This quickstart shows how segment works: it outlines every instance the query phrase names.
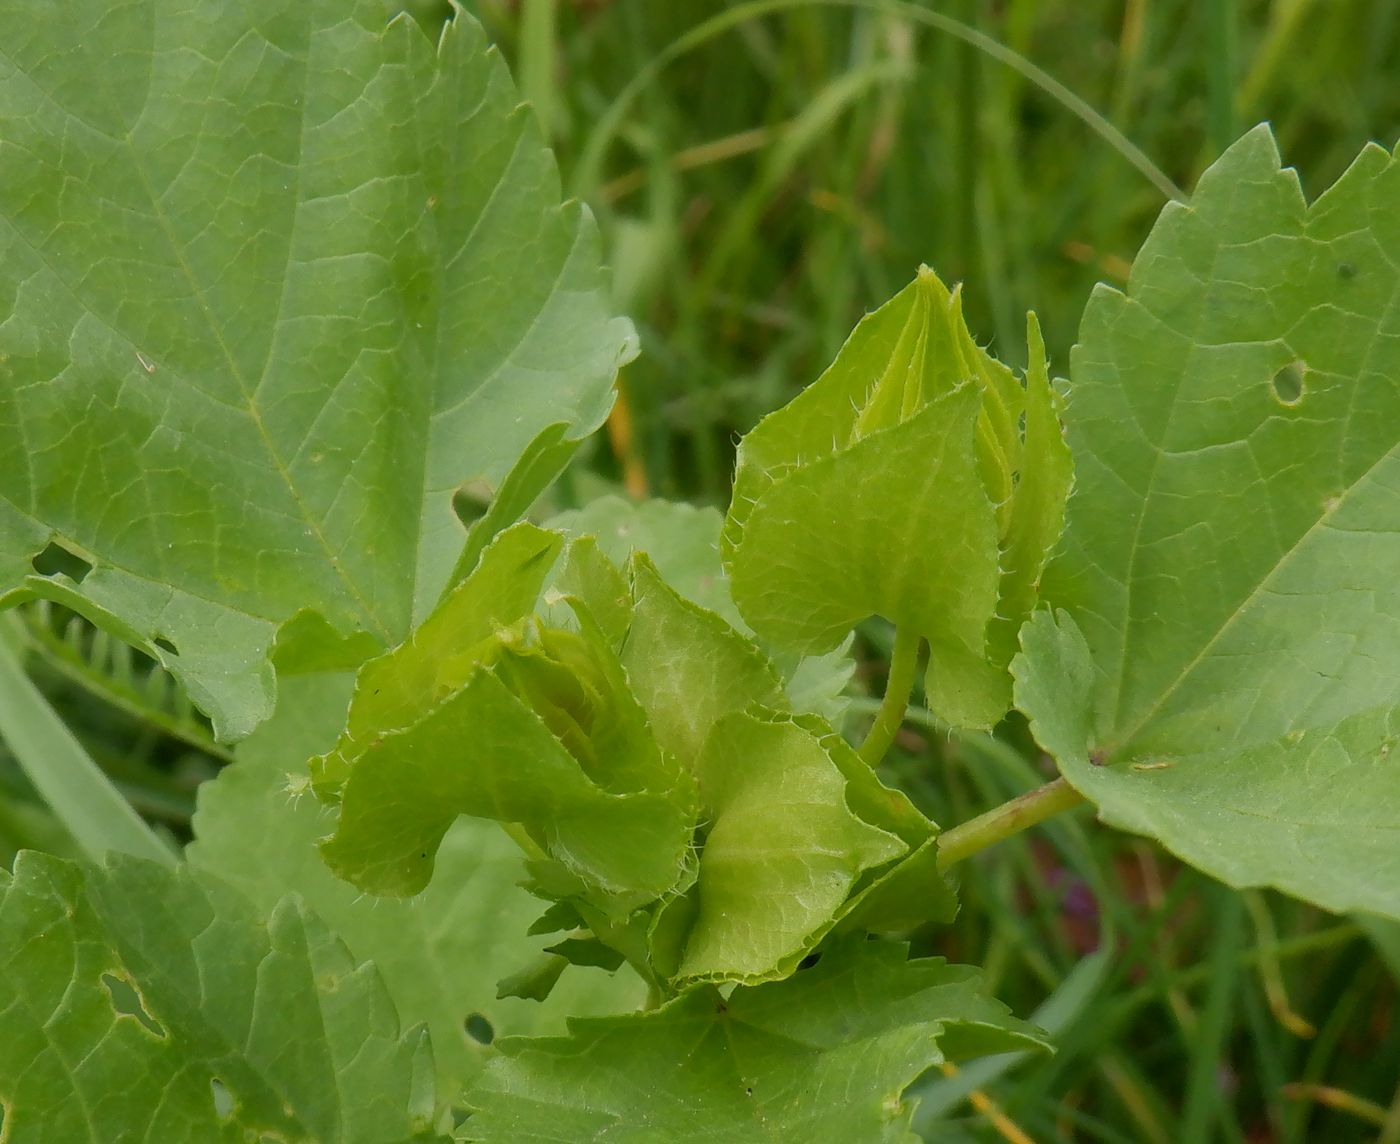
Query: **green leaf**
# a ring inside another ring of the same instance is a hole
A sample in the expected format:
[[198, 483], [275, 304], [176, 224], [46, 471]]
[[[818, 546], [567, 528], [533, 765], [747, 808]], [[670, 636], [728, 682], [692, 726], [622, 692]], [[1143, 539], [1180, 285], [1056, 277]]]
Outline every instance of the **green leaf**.
[[503, 532], [488, 546], [471, 575], [455, 587], [409, 641], [362, 667], [345, 732], [332, 750], [311, 762], [317, 795], [341, 806], [336, 831], [320, 848], [334, 872], [372, 894], [415, 894], [429, 883], [435, 850], [459, 814], [519, 824], [537, 857], [549, 857], [607, 913], [624, 915], [673, 886], [685, 862], [694, 823], [694, 782], [676, 759], [661, 750], [627, 684], [608, 638], [587, 622], [582, 633], [540, 627], [531, 635], [525, 622], [558, 553], [562, 538], [523, 522]]
[[829, 651], [860, 621], [875, 613], [927, 640], [930, 650], [926, 687], [932, 707], [955, 726], [989, 726], [1003, 715], [1010, 701], [1009, 663], [1016, 629], [1033, 604], [1038, 575], [1058, 532], [1070, 475], [1035, 327], [1030, 399], [1011, 373], [974, 344], [962, 318], [959, 298], [924, 267], [913, 284], [860, 323], [830, 368], [788, 406], [764, 419], [740, 444], [733, 497], [721, 542], [738, 609], [761, 637], [805, 653]]
[[462, 685], [500, 651], [501, 636], [531, 614], [563, 544], [560, 537], [523, 522], [499, 535], [483, 554], [470, 576], [458, 584], [406, 642], [362, 666], [344, 734], [333, 750], [314, 762], [312, 772], [318, 796], [331, 802], [337, 799], [357, 753], [387, 730], [404, 727]]
[[724, 618], [734, 626], [742, 628], [742, 620], [731, 599], [719, 555], [719, 535], [723, 519], [716, 509], [657, 499], [634, 502], [615, 496], [602, 496], [580, 509], [559, 514], [547, 523], [573, 537], [594, 536], [602, 553], [619, 567], [625, 566], [634, 552], [643, 552], [650, 558], [661, 576], [679, 595]]
[[664, 792], [613, 793], [594, 783], [545, 723], [492, 673], [485, 670], [410, 725], [389, 731], [357, 756], [343, 790], [336, 832], [321, 848], [333, 871], [373, 894], [415, 894], [429, 882], [435, 851], [455, 818], [462, 814], [524, 824], [544, 851], [607, 894], [637, 894], [647, 901], [673, 885], [689, 842], [692, 810], [683, 795]]
[[1101, 286], [1086, 311], [1075, 357], [1069, 427], [1078, 473], [1062, 551], [1045, 575], [1044, 595], [1063, 615], [1039, 617], [1018, 666], [1018, 702], [1070, 781], [1115, 825], [1157, 837], [1180, 856], [1233, 885], [1272, 885], [1332, 908], [1400, 915], [1400, 750], [1400, 424], [1400, 324], [1390, 300], [1400, 286], [1400, 244], [1388, 205], [1400, 189], [1400, 163], [1369, 146], [1334, 187], [1309, 206], [1292, 170], [1282, 170], [1271, 134], [1263, 127], [1249, 133], [1206, 172], [1190, 205], [1168, 205], [1139, 256], [1125, 294]]
[[410, 899], [369, 899], [327, 870], [314, 845], [334, 827], [334, 814], [312, 798], [293, 796], [288, 788], [306, 784], [305, 759], [332, 744], [343, 726], [354, 677], [345, 674], [305, 676], [280, 680], [275, 716], [237, 747], [237, 761], [199, 789], [194, 842], [187, 852], [191, 864], [227, 879], [260, 909], [268, 912], [288, 891], [297, 893], [360, 960], [373, 961], [403, 1023], [425, 1024], [431, 1033], [440, 1091], [450, 1100], [476, 1075], [489, 1052], [464, 1027], [473, 1014], [485, 1019], [498, 1036], [561, 1032], [565, 1015], [612, 1013], [640, 1007], [645, 990], [630, 972], [612, 976], [590, 971], [566, 973], [545, 1004], [497, 998], [498, 982], [538, 956], [548, 941], [525, 936], [540, 907], [519, 885], [525, 873], [518, 847], [495, 823], [462, 818], [448, 831], [436, 856], [437, 876], [422, 893]]
[[794, 720], [815, 736], [847, 780], [845, 802], [861, 820], [903, 841], [906, 852], [894, 863], [863, 872], [835, 919], [835, 932], [904, 933], [928, 922], [951, 923], [959, 908], [956, 893], [938, 864], [937, 826], [925, 817], [902, 791], [884, 785], [874, 771], [842, 737], [810, 716], [799, 716]]
[[709, 825], [700, 857], [697, 889], [698, 909], [677, 975], [684, 979], [735, 980], [752, 983], [788, 975], [828, 930], [862, 872], [902, 857], [908, 848], [900, 838], [859, 818], [847, 804], [847, 779], [819, 739], [803, 727], [783, 716], [739, 713], [718, 720], [697, 763], [703, 809]]
[[782, 707], [783, 689], [774, 669], [757, 647], [717, 615], [681, 598], [660, 576], [653, 564], [642, 554], [632, 557], [631, 570], [635, 603], [622, 657], [633, 691], [648, 714], [659, 744], [694, 768], [717, 720], [754, 704]]
[[[139, 0], [77, 16], [0, 3], [0, 315], [0, 426], [28, 459], [0, 470], [0, 588], [9, 600], [80, 595], [85, 613], [134, 635], [176, 673], [225, 738], [245, 736], [271, 709], [273, 676], [265, 659], [280, 625], [309, 608], [338, 633], [370, 632], [381, 647], [398, 644], [438, 601], [465, 543], [451, 494], [470, 478], [499, 488], [528, 446], [531, 472], [510, 484], [512, 512], [563, 454], [548, 432], [580, 438], [605, 417], [616, 368], [635, 348], [630, 325], [610, 316], [593, 222], [578, 204], [562, 205], [554, 163], [479, 26], [459, 13], [435, 47], [415, 22], [379, 0], [204, 6]], [[36, 574], [30, 561], [51, 539], [93, 566], [81, 583]]]
[[993, 661], [1007, 667], [1018, 649], [1017, 632], [1035, 609], [1042, 574], [1063, 530], [1066, 502], [1074, 478], [1071, 452], [1062, 430], [1063, 402], [1050, 381], [1040, 327], [1033, 314], [1028, 316], [1027, 339], [1031, 363], [1026, 375], [1024, 443], [1006, 535], [1002, 543], [1000, 601], [987, 636]]
[[432, 1130], [436, 1117], [431, 1052], [421, 1029], [403, 1033], [373, 966], [360, 964], [296, 899], [287, 899], [265, 920], [234, 890], [212, 878], [124, 857], [103, 868], [85, 867], [30, 852], [19, 857], [13, 878], [0, 873], [0, 1026], [0, 1099], [7, 1141], [107, 1141], [122, 1139], [237, 1141], [266, 1138], [327, 1141], [446, 1140]]
[[[590, 502], [585, 508], [556, 515], [548, 524], [575, 537], [594, 537], [601, 553], [618, 566], [625, 566], [634, 552], [645, 553], [664, 582], [678, 595], [717, 615], [746, 636], [753, 636], [730, 595], [728, 578], [720, 559], [720, 534], [724, 519], [715, 509], [662, 500], [630, 501], [607, 495]], [[843, 694], [855, 667], [846, 644], [822, 656], [803, 656], [760, 643], [784, 681], [788, 706], [795, 710], [813, 712], [839, 726], [847, 705]], [[574, 542], [569, 555], [584, 557]], [[594, 598], [588, 599], [596, 614], [599, 610]]]
[[695, 1139], [699, 1129], [710, 1144], [750, 1144], [816, 1140], [909, 1144], [917, 1140], [909, 1128], [912, 1105], [901, 1100], [902, 1091], [927, 1069], [945, 1060], [1043, 1045], [1036, 1030], [1007, 1016], [1005, 1008], [980, 994], [974, 972], [933, 959], [908, 962], [904, 945], [856, 940], [826, 951], [817, 965], [781, 982], [735, 988], [727, 998], [711, 987], [699, 988], [655, 1011], [621, 1018], [571, 1021], [572, 1037], [509, 1041], [468, 1098], [476, 1111], [467, 1124], [468, 1139], [486, 1144], [569, 1144], [605, 1140], [622, 1144]]

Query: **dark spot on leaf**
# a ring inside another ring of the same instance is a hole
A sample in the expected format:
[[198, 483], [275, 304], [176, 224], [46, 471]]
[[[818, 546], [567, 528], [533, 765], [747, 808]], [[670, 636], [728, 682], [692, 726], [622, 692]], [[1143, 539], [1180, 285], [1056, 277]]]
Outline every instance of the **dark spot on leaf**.
[[140, 995], [131, 983], [112, 974], [103, 973], [101, 979], [107, 990], [112, 1007], [116, 1014], [136, 1019], [146, 1030], [161, 1038], [166, 1037], [166, 1031], [146, 1009]]
[[747, 1097], [753, 1095], [753, 1086], [745, 1086], [744, 1091]]
[[727, 1014], [728, 1010], [727, 1002], [721, 999], [716, 1002], [716, 1013], [719, 1015]]
[[478, 1012], [470, 1013], [464, 1020], [463, 1025], [464, 1032], [472, 1039], [481, 1045], [489, 1045], [494, 1041], [495, 1033], [492, 1023], [482, 1014]]
[[1301, 401], [1306, 391], [1306, 364], [1296, 359], [1282, 367], [1273, 377], [1272, 386], [1274, 394], [1278, 401], [1286, 406], [1295, 406]]
[[1338, 277], [1344, 280], [1349, 280], [1355, 277], [1357, 273], [1357, 269], [1352, 263], [1343, 261], [1338, 264], [1337, 269], [1337, 273]]
[[236, 1103], [232, 1094], [221, 1080], [216, 1077], [211, 1079], [210, 1086], [213, 1104], [216, 1115], [220, 1120], [226, 1120], [232, 1115]]
[[1095, 749], [1090, 753], [1089, 758], [1090, 763], [1095, 766], [1101, 766], [1105, 765], [1106, 759], [1106, 752], [1102, 749]]
[[91, 563], [57, 542], [53, 540], [32, 558], [31, 565], [38, 574], [45, 576], [53, 576], [64, 575], [76, 582], [81, 583], [93, 567]]
[[178, 655], [178, 650], [175, 644], [165, 636], [156, 636], [152, 642], [155, 647], [171, 655]]

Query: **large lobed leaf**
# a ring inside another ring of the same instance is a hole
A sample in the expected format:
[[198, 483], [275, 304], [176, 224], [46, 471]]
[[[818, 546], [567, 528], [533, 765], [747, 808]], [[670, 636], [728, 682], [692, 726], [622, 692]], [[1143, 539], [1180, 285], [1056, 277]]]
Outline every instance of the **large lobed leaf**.
[[101, 870], [27, 852], [18, 859], [13, 877], [0, 870], [0, 1135], [13, 1144], [105, 1144], [110, 1141], [243, 1141], [253, 1139], [380, 1144], [384, 1141], [438, 1140], [431, 1053], [422, 1030], [404, 1032], [372, 965], [357, 965], [337, 939], [294, 899], [284, 900], [266, 920], [232, 889], [217, 880], [126, 857]]
[[[555, 168], [501, 63], [472, 19], [458, 13], [435, 48], [415, 22], [379, 0], [194, 5], [146, 0], [40, 15], [34, 4], [0, 2], [0, 428], [15, 456], [0, 468], [0, 592], [58, 596], [149, 647], [179, 676], [225, 738], [246, 735], [271, 709], [272, 676], [264, 658], [280, 624], [308, 608], [341, 632], [363, 630], [388, 647], [430, 611], [452, 574], [466, 535], [452, 508], [453, 490], [472, 477], [498, 485], [528, 445], [535, 462], [521, 482], [536, 490], [563, 462], [562, 441], [594, 429], [608, 409], [615, 367], [633, 350], [631, 327], [608, 314], [593, 223], [578, 204], [562, 206]], [[52, 539], [93, 565], [82, 584], [35, 574], [29, 561]], [[512, 488], [511, 503], [529, 502], [530, 489]]]
[[570, 1021], [572, 1037], [509, 1041], [468, 1098], [476, 1111], [467, 1124], [467, 1138], [485, 1144], [581, 1144], [651, 1144], [656, 1141], [704, 1140], [709, 1144], [752, 1144], [818, 1140], [905, 1144], [918, 1140], [909, 1127], [913, 1105], [900, 1099], [905, 1088], [928, 1068], [947, 1060], [1043, 1045], [1037, 1030], [1008, 1016], [1004, 1007], [980, 994], [975, 972], [934, 959], [907, 962], [903, 944], [855, 940], [831, 947], [816, 966], [778, 983], [736, 987], [726, 998], [709, 986], [694, 990], [658, 1010], [626, 1017]]
[[1054, 606], [1024, 631], [1016, 700], [1071, 782], [1098, 804], [1105, 821], [1157, 837], [1183, 857], [1235, 885], [1271, 884], [1330, 907], [1400, 915], [1400, 544], [1400, 217], [1400, 163], [1370, 146], [1333, 187], [1309, 206], [1265, 127], [1250, 132], [1206, 172], [1190, 205], [1169, 204], [1138, 257], [1125, 294], [1101, 286], [1089, 304], [1073, 360], [1069, 431], [1078, 476], [1062, 551], [1046, 573], [1042, 594]]

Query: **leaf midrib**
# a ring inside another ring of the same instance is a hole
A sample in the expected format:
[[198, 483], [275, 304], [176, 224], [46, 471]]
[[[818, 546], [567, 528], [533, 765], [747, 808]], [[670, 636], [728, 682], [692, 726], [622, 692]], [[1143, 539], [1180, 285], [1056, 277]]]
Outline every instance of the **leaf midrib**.
[[[1298, 553], [1308, 547], [1310, 541], [1345, 505], [1358, 488], [1367, 483], [1372, 474], [1385, 463], [1400, 454], [1400, 441], [1397, 441], [1354, 479], [1314, 521], [1292, 546], [1283, 553], [1211, 635], [1195, 656], [1191, 658], [1144, 712], [1118, 738], [1119, 744], [1114, 751], [1125, 751], [1149, 725], [1152, 720], [1232, 627], [1249, 609], [1259, 596]], [[1120, 665], [1120, 679], [1124, 673]]]

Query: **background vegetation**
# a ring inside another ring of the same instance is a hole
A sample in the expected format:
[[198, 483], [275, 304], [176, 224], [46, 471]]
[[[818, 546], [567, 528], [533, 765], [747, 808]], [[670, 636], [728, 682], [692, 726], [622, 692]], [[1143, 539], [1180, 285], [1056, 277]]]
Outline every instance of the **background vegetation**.
[[[1022, 362], [1025, 310], [1039, 312], [1055, 364], [1065, 373], [1078, 317], [1095, 281], [1121, 282], [1171, 183], [1189, 189], [1204, 166], [1249, 125], [1268, 118], [1310, 195], [1325, 189], [1369, 138], [1393, 146], [1400, 131], [1400, 0], [923, 1], [479, 0], [477, 11], [503, 50], [557, 150], [567, 188], [590, 203], [604, 225], [619, 304], [639, 325], [644, 355], [626, 370], [618, 412], [557, 497], [566, 506], [607, 489], [725, 504], [735, 437], [821, 372], [858, 317], [907, 282], [920, 261], [963, 283], [969, 322], [1006, 361]], [[1400, 937], [1364, 919], [1341, 919], [1264, 892], [1231, 893], [1148, 843], [1103, 832], [1081, 813], [967, 864], [957, 929], [922, 935], [926, 948], [986, 966], [991, 989], [1023, 1016], [1039, 1010], [1061, 1045], [1055, 1058], [993, 1063], [927, 1082], [925, 1109], [956, 1116], [939, 1141], [1400, 1141]], [[48, 608], [24, 616], [32, 673], [141, 810], [179, 834], [187, 828], [194, 785], [225, 761], [195, 716], [150, 664]], [[900, 778], [940, 820], [959, 821], [1044, 779], [1022, 728], [952, 740], [930, 715], [904, 732]], [[62, 852], [66, 841], [10, 767], [0, 767], [0, 858], [24, 844]], [[1093, 131], [1038, 67], [1099, 113], [1159, 170], [1149, 178], [1126, 146]], [[879, 674], [885, 633], [872, 626], [863, 651], [866, 676]], [[429, 0], [415, 9], [425, 22], [443, 18], [444, 6]]]

